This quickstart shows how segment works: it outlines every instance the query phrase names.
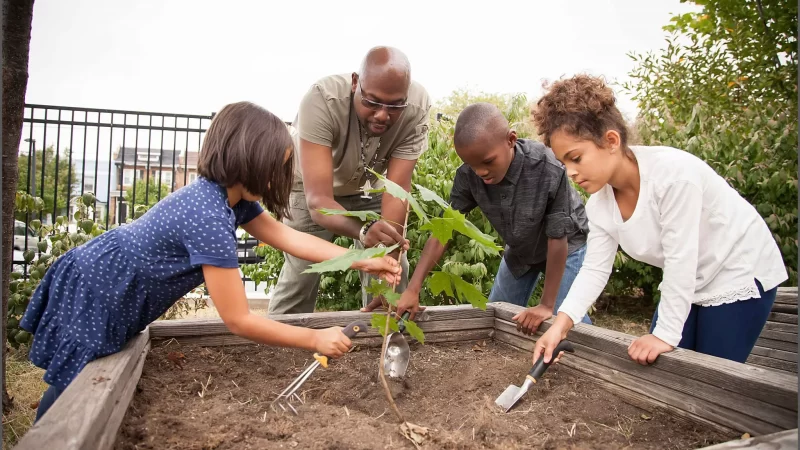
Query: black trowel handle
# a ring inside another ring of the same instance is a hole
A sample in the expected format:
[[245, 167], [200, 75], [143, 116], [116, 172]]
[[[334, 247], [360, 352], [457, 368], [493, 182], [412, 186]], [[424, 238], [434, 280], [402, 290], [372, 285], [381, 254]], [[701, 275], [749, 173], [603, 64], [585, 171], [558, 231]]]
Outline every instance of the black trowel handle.
[[405, 328], [405, 321], [408, 320], [408, 319], [410, 315], [410, 311], [405, 311], [398, 322], [398, 327], [401, 334], [404, 332]]
[[566, 340], [562, 340], [553, 351], [552, 356], [551, 363], [544, 363], [544, 354], [539, 358], [530, 371], [528, 376], [532, 378], [535, 383], [543, 375], [554, 359], [563, 351], [574, 353], [574, 349], [571, 343]]

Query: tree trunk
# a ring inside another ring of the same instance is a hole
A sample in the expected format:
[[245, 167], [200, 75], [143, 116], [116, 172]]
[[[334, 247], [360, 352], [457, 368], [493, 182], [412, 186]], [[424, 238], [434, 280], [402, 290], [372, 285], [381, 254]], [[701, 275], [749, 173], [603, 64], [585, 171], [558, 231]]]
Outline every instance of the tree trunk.
[[[6, 329], [6, 320], [13, 252], [14, 212], [18, 175], [17, 163], [19, 146], [22, 130], [25, 96], [28, 78], [28, 66], [34, 0], [3, 0], [2, 9], [3, 16], [2, 65], [2, 225], [2, 302], [0, 320], [1, 338], [0, 345], [7, 346]], [[3, 412], [6, 413], [10, 410], [13, 399], [8, 395], [6, 384], [6, 352], [3, 351], [2, 366], [2, 391]]]

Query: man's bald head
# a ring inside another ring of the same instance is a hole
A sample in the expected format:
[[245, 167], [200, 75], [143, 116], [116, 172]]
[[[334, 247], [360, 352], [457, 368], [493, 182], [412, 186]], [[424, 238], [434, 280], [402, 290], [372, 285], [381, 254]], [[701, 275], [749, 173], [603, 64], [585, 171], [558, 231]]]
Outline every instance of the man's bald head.
[[454, 145], [456, 149], [470, 147], [476, 144], [482, 144], [490, 146], [506, 139], [508, 135], [509, 128], [509, 124], [507, 120], [500, 110], [494, 105], [490, 103], [475, 103], [465, 108], [458, 116], [455, 128], [454, 137]]
[[371, 84], [369, 83], [390, 84], [407, 90], [411, 82], [411, 70], [410, 63], [406, 55], [401, 51], [392, 47], [381, 46], [370, 49], [362, 62], [358, 75], [362, 83]]

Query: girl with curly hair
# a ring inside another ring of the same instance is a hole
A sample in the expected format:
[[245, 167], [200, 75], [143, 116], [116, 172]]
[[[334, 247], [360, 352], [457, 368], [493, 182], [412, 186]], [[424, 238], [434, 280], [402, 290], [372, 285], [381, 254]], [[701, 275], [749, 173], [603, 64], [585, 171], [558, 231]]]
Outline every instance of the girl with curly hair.
[[628, 349], [629, 357], [643, 365], [653, 363], [660, 354], [673, 350], [675, 346], [739, 362], [745, 362], [765, 324], [775, 298], [777, 286], [788, 278], [779, 249], [766, 223], [755, 209], [704, 161], [685, 151], [665, 146], [629, 146], [625, 121], [616, 105], [613, 92], [600, 78], [580, 75], [553, 83], [534, 108], [533, 117], [539, 132], [566, 168], [569, 177], [591, 195], [586, 205], [590, 229], [584, 263], [560, 309], [552, 327], [537, 341], [533, 354], [534, 363], [541, 355], [550, 363], [553, 350], [602, 292], [609, 278], [618, 246], [634, 259], [663, 269], [663, 279], [660, 285], [661, 298], [649, 333], [635, 340]]

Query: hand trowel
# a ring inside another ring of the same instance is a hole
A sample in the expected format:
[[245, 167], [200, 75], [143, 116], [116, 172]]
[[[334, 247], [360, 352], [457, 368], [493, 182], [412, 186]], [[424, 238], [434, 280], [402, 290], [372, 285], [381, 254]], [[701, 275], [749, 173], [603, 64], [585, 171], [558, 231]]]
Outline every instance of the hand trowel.
[[[552, 362], [548, 363], [544, 363], [544, 354], [536, 362], [528, 374], [522, 386], [509, 385], [503, 393], [496, 399], [495, 403], [507, 412], [520, 400], [533, 384], [537, 383], [539, 378], [543, 375]], [[574, 354], [574, 349], [571, 343], [563, 339], [556, 347], [552, 354], [554, 360], [563, 350]]]
[[384, 359], [384, 371], [390, 378], [399, 378], [404, 376], [408, 366], [410, 355], [410, 348], [403, 334], [405, 327], [405, 321], [409, 318], [410, 312], [406, 310], [398, 322], [399, 331], [391, 333], [389, 336]]

